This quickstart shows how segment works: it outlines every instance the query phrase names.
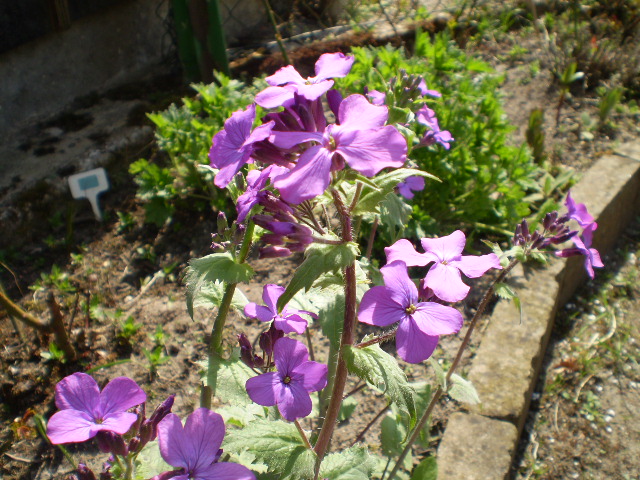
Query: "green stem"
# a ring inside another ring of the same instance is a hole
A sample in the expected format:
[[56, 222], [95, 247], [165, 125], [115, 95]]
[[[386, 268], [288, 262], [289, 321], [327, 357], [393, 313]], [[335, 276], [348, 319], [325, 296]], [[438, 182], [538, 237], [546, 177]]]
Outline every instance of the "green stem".
[[285, 65], [290, 65], [290, 61], [285, 47], [276, 21], [271, 7], [268, 0], [262, 0], [270, 22], [274, 30], [274, 35], [277, 43], [282, 54]]
[[294, 423], [299, 432], [302, 439], [308, 449], [312, 449], [311, 444], [310, 444], [308, 439], [298, 420], [295, 420]]
[[[314, 449], [317, 455], [315, 470], [315, 478], [318, 478], [321, 463], [327, 452], [336, 424], [343, 398], [348, 372], [344, 355], [344, 349], [348, 346], [353, 345], [355, 336], [356, 308], [357, 299], [356, 292], [356, 273], [355, 262], [345, 268], [345, 310], [343, 327], [337, 361], [334, 383], [326, 414]], [[342, 229], [342, 238], [345, 243], [353, 241], [351, 218], [350, 213], [345, 206], [337, 190], [332, 190], [336, 208], [340, 216]]]
[[134, 456], [132, 455], [126, 455], [128, 456], [124, 457], [126, 469], [125, 471], [124, 478], [126, 480], [132, 480], [133, 478], [134, 462]]
[[[465, 336], [459, 348], [456, 356], [446, 376], [445, 385], [447, 385], [451, 377], [457, 368], [462, 358], [464, 351], [468, 345], [472, 334], [477, 324], [480, 317], [484, 312], [494, 292], [495, 285], [502, 281], [506, 276], [519, 262], [517, 259], [513, 259], [507, 267], [501, 271], [499, 275], [492, 283], [484, 295], [470, 323]], [[388, 477], [387, 480], [392, 480], [402, 464], [406, 456], [417, 439], [430, 416], [437, 403], [445, 391], [442, 386], [438, 386], [431, 399], [427, 408], [416, 425], [411, 435]]]

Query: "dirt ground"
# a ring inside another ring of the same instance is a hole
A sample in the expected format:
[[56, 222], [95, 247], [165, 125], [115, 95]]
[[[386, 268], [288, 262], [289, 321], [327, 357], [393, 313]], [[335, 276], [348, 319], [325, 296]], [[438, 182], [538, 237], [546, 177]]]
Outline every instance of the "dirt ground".
[[[190, 258], [207, 255], [215, 225], [214, 213], [181, 212], [175, 222], [183, 227], [158, 229], [143, 223], [143, 211], [124, 165], [111, 190], [104, 198], [105, 211], [110, 212], [104, 224], [93, 222], [88, 205], [75, 216], [71, 242], [44, 241], [68, 237], [68, 226], [63, 223], [33, 225], [33, 241], [12, 250], [10, 266], [16, 277], [4, 272], [2, 282], [11, 295], [34, 314], [47, 316], [42, 290], [28, 290], [57, 264], [63, 272], [52, 281], [80, 358], [75, 364], [63, 364], [47, 357], [49, 341], [22, 327], [19, 334], [5, 315], [0, 317], [0, 394], [2, 399], [0, 441], [0, 476], [8, 480], [62, 478], [71, 468], [58, 449], [47, 444], [37, 432], [32, 413], [50, 417], [55, 410], [52, 391], [57, 381], [72, 372], [92, 370], [100, 384], [122, 374], [132, 377], [147, 391], [150, 405], [158, 404], [168, 395], [179, 391], [173, 411], [184, 417], [199, 403], [197, 362], [204, 358], [213, 312], [198, 310], [194, 321], [187, 315], [180, 276]], [[580, 376], [584, 366], [571, 363], [575, 351], [553, 351], [545, 374], [546, 382], [564, 374], [563, 382], [581, 390], [569, 390], [568, 398], [541, 395], [529, 435], [531, 443], [522, 447], [521, 478], [630, 478], [637, 476], [638, 405], [629, 400], [639, 395], [637, 324], [627, 332], [619, 359], [604, 362], [603, 369]], [[506, 75], [502, 91], [508, 116], [517, 128], [513, 142], [522, 141], [531, 109], [545, 108], [547, 148], [551, 161], [582, 171], [601, 154], [638, 134], [633, 122], [614, 113], [618, 129], [585, 136], [585, 118], [597, 116], [597, 101], [592, 93], [584, 92], [568, 99], [561, 111], [558, 128], [553, 121], [559, 93], [544, 69], [533, 78], [528, 65], [543, 58], [537, 40], [507, 37], [498, 42], [482, 42], [473, 48]], [[285, 260], [251, 261], [258, 274], [251, 285], [243, 289], [251, 301], [259, 301], [263, 283], [285, 283], [300, 259], [296, 257]], [[336, 443], [347, 444], [384, 405], [384, 400], [358, 397], [360, 411], [337, 431]], [[98, 467], [101, 457], [94, 443], [68, 446], [72, 455]], [[638, 282], [627, 288], [628, 296], [618, 307], [628, 319], [638, 318]], [[452, 402], [444, 402], [435, 418], [434, 449], [448, 413], [458, 407]], [[566, 324], [556, 336], [555, 346], [578, 345]], [[164, 361], [153, 370], [146, 354], [160, 344]], [[505, 62], [502, 58], [519, 42], [524, 42], [527, 51]], [[258, 329], [251, 321], [237, 320], [238, 329], [254, 335]], [[411, 378], [425, 378], [427, 367], [418, 365], [410, 373]], [[130, 213], [132, 221], [125, 225], [116, 218], [115, 211]], [[123, 335], [128, 317], [130, 325], [141, 327], [129, 336]], [[442, 343], [445, 349], [460, 341], [460, 335]], [[376, 431], [372, 431], [364, 441], [375, 447]], [[630, 239], [638, 255], [639, 236]], [[571, 308], [566, 311], [573, 321], [576, 316]], [[16, 208], [30, 208], [28, 201]]]

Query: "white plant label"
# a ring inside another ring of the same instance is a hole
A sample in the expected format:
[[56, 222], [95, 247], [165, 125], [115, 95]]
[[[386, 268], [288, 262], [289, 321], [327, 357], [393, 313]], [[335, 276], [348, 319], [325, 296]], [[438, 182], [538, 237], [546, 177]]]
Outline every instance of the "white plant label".
[[94, 214], [100, 222], [102, 219], [102, 213], [98, 201], [98, 195], [109, 190], [109, 181], [106, 172], [103, 167], [91, 170], [73, 175], [68, 178], [70, 188], [73, 198], [78, 199], [87, 198], [91, 204]]

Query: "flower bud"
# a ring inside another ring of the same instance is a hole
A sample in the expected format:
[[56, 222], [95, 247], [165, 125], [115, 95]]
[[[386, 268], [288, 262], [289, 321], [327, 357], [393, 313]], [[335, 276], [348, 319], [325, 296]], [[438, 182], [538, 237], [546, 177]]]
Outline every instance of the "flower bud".
[[150, 418], [143, 423], [140, 430], [140, 439], [142, 446], [146, 445], [149, 441], [153, 441], [157, 436], [157, 425], [164, 417], [170, 413], [176, 396], [172, 394], [159, 405], [152, 414]]
[[76, 479], [81, 480], [96, 480], [95, 473], [84, 464], [83, 463], [79, 463], [77, 467]]
[[114, 455], [126, 456], [128, 452], [127, 447], [122, 436], [110, 431], [100, 431], [96, 436], [97, 443], [101, 451], [106, 453], [110, 453]]
[[217, 230], [218, 232], [222, 232], [228, 228], [228, 224], [226, 216], [224, 212], [219, 212], [218, 216], [217, 217]]
[[551, 227], [556, 221], [558, 217], [558, 212], [556, 211], [552, 211], [554, 212], [547, 213], [544, 218], [543, 221], [543, 226], [545, 230], [549, 230]]
[[526, 241], [529, 241], [531, 237], [530, 236], [528, 223], [525, 218], [524, 220], [523, 218], [522, 224], [521, 222], [522, 234]]
[[259, 344], [261, 348], [266, 356], [271, 356], [273, 353], [273, 347], [276, 341], [284, 336], [284, 332], [280, 330], [276, 329], [274, 324], [272, 324], [269, 330], [261, 334], [259, 338]]

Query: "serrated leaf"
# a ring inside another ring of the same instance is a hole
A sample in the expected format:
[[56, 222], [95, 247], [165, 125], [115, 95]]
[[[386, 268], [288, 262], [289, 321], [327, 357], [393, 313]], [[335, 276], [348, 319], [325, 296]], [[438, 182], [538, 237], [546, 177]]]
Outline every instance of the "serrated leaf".
[[438, 473], [437, 462], [435, 457], [427, 457], [418, 464], [414, 469], [411, 476], [411, 480], [437, 480]]
[[374, 387], [379, 389], [406, 414], [409, 421], [407, 427], [409, 431], [416, 423], [416, 414], [414, 398], [415, 393], [395, 358], [384, 351], [377, 344], [364, 348], [357, 348], [347, 345], [343, 352], [349, 371], [367, 382]]
[[323, 460], [319, 474], [319, 478], [334, 480], [369, 480], [376, 464], [375, 460], [364, 447], [355, 446], [338, 453], [333, 453], [329, 455]]
[[247, 380], [255, 375], [252, 369], [243, 363], [240, 359], [240, 349], [235, 347], [229, 360], [225, 360], [216, 355], [213, 356], [209, 359], [212, 364], [210, 375], [205, 370], [204, 379], [206, 385], [211, 386], [214, 395], [224, 404], [231, 404], [239, 406], [247, 405], [253, 403], [247, 394], [245, 385]]
[[403, 181], [410, 176], [421, 176], [435, 180], [440, 181], [437, 177], [422, 170], [402, 168], [377, 176], [373, 180], [377, 186], [378, 190], [365, 189], [353, 212], [353, 216], [363, 215], [376, 212], [379, 204], [383, 201], [388, 194], [392, 193], [397, 184]]
[[[206, 282], [201, 288], [199, 292], [194, 299], [193, 306], [194, 308], [199, 307], [211, 308], [218, 307], [222, 301], [225, 285], [219, 282]], [[231, 307], [241, 312], [249, 301], [243, 292], [236, 287], [232, 300]]]
[[451, 383], [448, 393], [452, 398], [463, 403], [474, 405], [479, 403], [480, 401], [479, 397], [475, 388], [471, 382], [463, 378], [457, 374], [453, 374], [450, 379]]
[[446, 391], [447, 390], [446, 379], [446, 375], [444, 371], [436, 359], [433, 356], [429, 358], [429, 362], [434, 370], [435, 375], [439, 385]]
[[510, 286], [503, 282], [498, 282], [500, 283], [496, 283], [494, 287], [495, 293], [497, 295], [501, 298], [509, 300], [517, 296], [516, 294]]
[[308, 290], [312, 287], [314, 283], [323, 273], [339, 270], [353, 263], [359, 254], [359, 248], [357, 244], [353, 242], [350, 242], [338, 245], [312, 244], [307, 250], [305, 259], [295, 272], [293, 277], [290, 282], [285, 291], [279, 299], [277, 304], [279, 311], [290, 301], [297, 292], [303, 289]]
[[173, 470], [175, 468], [163, 461], [157, 441], [151, 441], [145, 445], [136, 458], [136, 477], [145, 479], [154, 477], [164, 472]]
[[200, 291], [205, 284], [209, 282], [222, 282], [228, 284], [244, 282], [248, 282], [254, 274], [253, 269], [246, 263], [241, 264], [236, 262], [230, 253], [225, 252], [223, 253], [216, 253], [200, 258], [191, 260], [186, 271], [185, 280], [187, 288], [187, 308], [190, 316], [193, 318], [193, 309], [194, 303]]
[[303, 480], [313, 479], [316, 454], [305, 446], [295, 425], [291, 423], [282, 421], [257, 420], [240, 429], [228, 429], [223, 445], [223, 449], [239, 455], [244, 452], [254, 455], [257, 461], [268, 465], [269, 471], [278, 474], [278, 479]]
[[239, 427], [243, 427], [260, 417], [265, 417], [265, 409], [266, 408], [254, 403], [246, 405], [229, 405], [220, 407], [216, 407], [216, 413], [219, 413], [223, 417], [225, 424], [231, 424]]

